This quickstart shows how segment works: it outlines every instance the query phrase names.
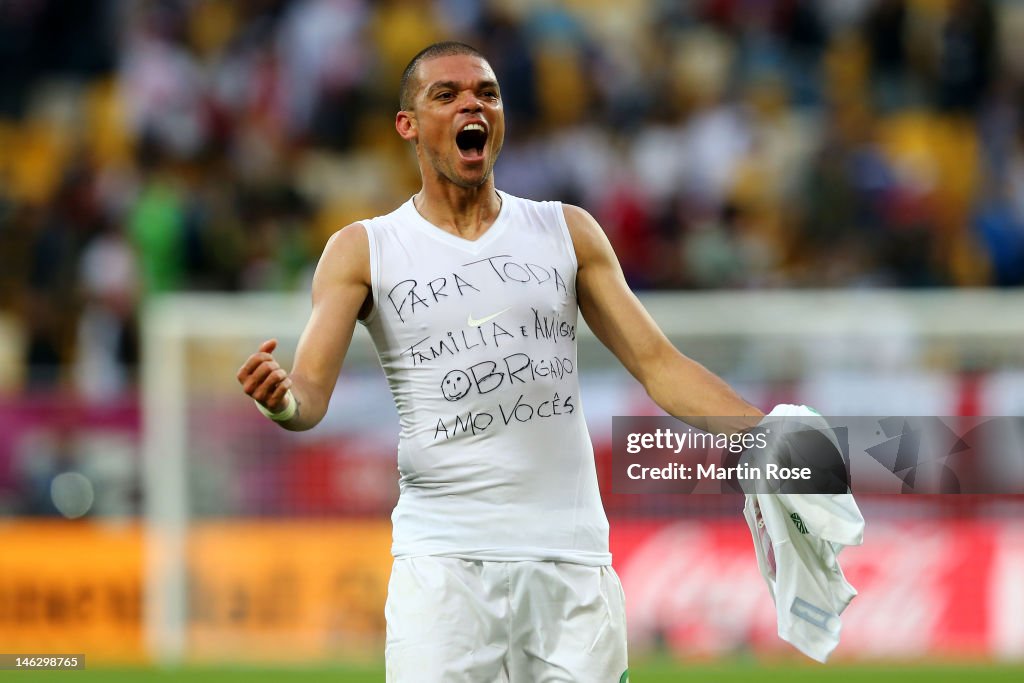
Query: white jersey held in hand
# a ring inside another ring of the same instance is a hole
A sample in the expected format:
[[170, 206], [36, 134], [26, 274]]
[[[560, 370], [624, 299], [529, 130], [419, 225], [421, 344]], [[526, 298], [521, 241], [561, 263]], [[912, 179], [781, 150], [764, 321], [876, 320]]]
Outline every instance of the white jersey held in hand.
[[[864, 520], [851, 494], [778, 494], [758, 493], [746, 495], [744, 514], [752, 535], [759, 567], [775, 603], [779, 636], [813, 659], [824, 663], [839, 643], [841, 628], [840, 616], [857, 592], [846, 580], [838, 562], [838, 555], [844, 546], [862, 544]], [[768, 415], [772, 418], [798, 417], [802, 422], [820, 421], [824, 430], [828, 427], [822, 417], [804, 406], [779, 405]]]

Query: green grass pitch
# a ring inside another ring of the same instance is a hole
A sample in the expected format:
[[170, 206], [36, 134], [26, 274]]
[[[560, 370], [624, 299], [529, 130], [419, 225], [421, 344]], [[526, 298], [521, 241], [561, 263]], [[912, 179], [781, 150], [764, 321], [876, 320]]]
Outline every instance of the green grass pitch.
[[[964, 664], [918, 664], [866, 665], [835, 663], [822, 666], [812, 663], [759, 664], [754, 662], [695, 664], [668, 662], [647, 662], [631, 667], [630, 683], [671, 683], [675, 682], [722, 683], [809, 683], [819, 681], [826, 683], [948, 683], [968, 681], [972, 683], [1015, 683], [1024, 680], [1024, 665]], [[263, 669], [239, 667], [235, 668], [188, 668], [177, 670], [135, 669], [96, 669], [61, 672], [0, 672], [0, 680], [15, 680], [35, 683], [49, 681], [70, 681], [76, 683], [133, 683], [137, 682], [254, 683], [286, 682], [307, 683], [384, 683], [384, 674], [381, 668], [334, 667], [330, 668], [289, 668]]]

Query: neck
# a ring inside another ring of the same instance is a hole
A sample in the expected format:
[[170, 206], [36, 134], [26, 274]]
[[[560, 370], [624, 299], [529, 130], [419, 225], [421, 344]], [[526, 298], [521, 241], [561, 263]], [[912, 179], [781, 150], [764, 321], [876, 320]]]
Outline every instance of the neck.
[[501, 206], [501, 200], [494, 186], [493, 178], [489, 178], [486, 182], [477, 187], [459, 187], [449, 182], [443, 183], [425, 183], [414, 199], [414, 204], [419, 213], [432, 224], [465, 239], [473, 240], [480, 236], [493, 224], [499, 213]]

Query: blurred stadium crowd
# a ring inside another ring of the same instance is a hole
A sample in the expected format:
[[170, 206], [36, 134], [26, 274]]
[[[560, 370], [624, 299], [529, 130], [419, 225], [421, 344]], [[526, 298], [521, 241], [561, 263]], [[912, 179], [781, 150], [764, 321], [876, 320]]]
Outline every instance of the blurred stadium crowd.
[[383, 0], [89, 0], [9, 0], [0, 4], [0, 335], [0, 355], [12, 361], [0, 380], [6, 388], [72, 386], [88, 395], [111, 395], [131, 386], [136, 352], [136, 312], [146, 296], [181, 290], [275, 290], [304, 288], [326, 237], [349, 221], [390, 210], [418, 188], [415, 164], [392, 128], [399, 74], [411, 55], [430, 41], [455, 37], [479, 46], [489, 55], [503, 85], [509, 132], [496, 173], [500, 187], [518, 195], [578, 202], [595, 214], [609, 233], [635, 288], [700, 288], [1024, 285], [1024, 41], [1024, 4], [1015, 0]]

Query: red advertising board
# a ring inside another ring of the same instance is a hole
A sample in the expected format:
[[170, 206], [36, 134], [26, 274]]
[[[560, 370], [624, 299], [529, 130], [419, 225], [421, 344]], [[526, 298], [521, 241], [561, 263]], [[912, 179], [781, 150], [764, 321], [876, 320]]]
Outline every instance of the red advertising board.
[[[1024, 657], [1024, 590], [1017, 586], [1024, 575], [1024, 524], [924, 520], [904, 523], [868, 522], [864, 545], [843, 549], [840, 559], [845, 575], [860, 593], [843, 615], [842, 640], [833, 656], [840, 658], [1002, 657]], [[623, 521], [613, 524], [612, 541], [614, 561], [626, 591], [631, 644], [634, 653], [664, 645], [679, 655], [712, 656], [752, 650], [763, 652], [796, 652], [777, 637], [774, 605], [756, 565], [750, 534], [744, 522], [645, 522]]]

